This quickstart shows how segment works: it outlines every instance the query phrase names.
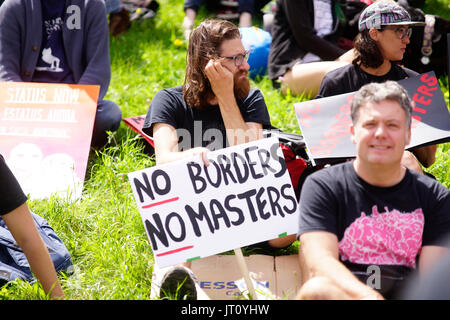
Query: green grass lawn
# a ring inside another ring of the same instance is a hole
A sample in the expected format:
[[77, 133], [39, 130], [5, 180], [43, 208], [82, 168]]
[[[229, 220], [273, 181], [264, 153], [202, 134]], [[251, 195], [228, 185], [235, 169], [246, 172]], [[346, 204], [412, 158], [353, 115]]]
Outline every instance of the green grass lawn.
[[[64, 242], [72, 255], [75, 271], [73, 275], [61, 278], [62, 285], [68, 299], [149, 299], [153, 260], [153, 256], [127, 177], [127, 173], [155, 165], [154, 161], [144, 153], [143, 142], [123, 123], [119, 130], [111, 136], [111, 145], [90, 157], [82, 199], [74, 202], [51, 198], [47, 200], [28, 202], [32, 210], [46, 218]], [[121, 106], [124, 118], [144, 114], [157, 90], [182, 84], [184, 77], [186, 45], [177, 41], [183, 39], [180, 27], [184, 16], [182, 8], [183, 0], [159, 0], [161, 7], [154, 21], [135, 22], [127, 33], [116, 39], [111, 39], [111, 49], [112, 79], [106, 99], [115, 101]], [[301, 100], [297, 97], [283, 96], [273, 88], [269, 80], [264, 77], [252, 82], [253, 86], [258, 87], [264, 94], [273, 124], [286, 131], [300, 133], [292, 104]], [[18, 281], [0, 289], [0, 299], [47, 299], [39, 285]], [[439, 146], [436, 163], [428, 170], [443, 184], [450, 188], [450, 142]], [[437, 13], [448, 12], [446, 0], [435, 0], [432, 7], [427, 4], [426, 12]], [[448, 78], [440, 81], [448, 105]], [[207, 16], [206, 11], [201, 11], [198, 20]]]

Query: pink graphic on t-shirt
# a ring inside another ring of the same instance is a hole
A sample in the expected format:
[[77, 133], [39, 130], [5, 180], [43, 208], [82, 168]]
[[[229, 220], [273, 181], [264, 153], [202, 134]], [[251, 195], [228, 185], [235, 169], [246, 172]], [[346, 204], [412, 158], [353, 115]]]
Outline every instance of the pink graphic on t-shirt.
[[377, 206], [372, 206], [372, 215], [367, 216], [363, 211], [360, 217], [353, 222], [346, 230], [342, 239], [339, 243], [339, 252], [343, 261], [348, 260], [353, 263], [366, 264], [389, 265], [401, 265], [416, 268], [416, 257], [421, 247], [424, 222], [424, 215], [420, 208], [410, 213], [402, 213], [397, 210], [388, 211], [385, 207], [386, 212], [382, 214], [378, 213]]

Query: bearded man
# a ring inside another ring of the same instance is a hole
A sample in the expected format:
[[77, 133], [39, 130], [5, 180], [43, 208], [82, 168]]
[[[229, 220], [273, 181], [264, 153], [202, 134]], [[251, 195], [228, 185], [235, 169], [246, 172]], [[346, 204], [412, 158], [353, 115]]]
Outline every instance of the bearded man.
[[[205, 20], [190, 35], [187, 56], [187, 65], [184, 85], [159, 91], [155, 96], [149, 108], [143, 128], [143, 131], [153, 137], [157, 165], [197, 155], [201, 155], [205, 165], [209, 165], [206, 152], [256, 140], [263, 138], [262, 129], [271, 127], [269, 115], [262, 93], [256, 89], [251, 89], [248, 77], [249, 66], [247, 62], [249, 53], [242, 44], [239, 30], [233, 23], [223, 20]], [[151, 283], [160, 287], [160, 297], [172, 297], [196, 299], [197, 295], [194, 275], [190, 269], [190, 262], [170, 268], [161, 279], [156, 279]], [[270, 240], [260, 245], [276, 248], [284, 247], [295, 241], [295, 235]]]
[[215, 150], [263, 138], [262, 129], [270, 126], [269, 114], [262, 93], [256, 89], [251, 89], [248, 77], [249, 66], [247, 62], [249, 53], [242, 44], [239, 30], [233, 23], [223, 20], [206, 20], [193, 30], [190, 37], [186, 61], [187, 65], [184, 85], [162, 90], [155, 95], [149, 108], [143, 128], [144, 132], [153, 137], [157, 165], [200, 154], [207, 163], [205, 153], [209, 150]]

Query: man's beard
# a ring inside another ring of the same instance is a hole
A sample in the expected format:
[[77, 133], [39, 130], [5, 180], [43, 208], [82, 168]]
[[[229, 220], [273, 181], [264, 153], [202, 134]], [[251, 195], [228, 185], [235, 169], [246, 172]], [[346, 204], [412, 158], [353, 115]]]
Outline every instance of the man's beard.
[[[240, 71], [234, 75], [234, 93], [236, 98], [239, 99], [243, 99], [247, 97], [249, 93], [250, 89], [250, 82], [248, 78], [248, 72], [246, 71]], [[244, 73], [246, 77], [241, 77]]]

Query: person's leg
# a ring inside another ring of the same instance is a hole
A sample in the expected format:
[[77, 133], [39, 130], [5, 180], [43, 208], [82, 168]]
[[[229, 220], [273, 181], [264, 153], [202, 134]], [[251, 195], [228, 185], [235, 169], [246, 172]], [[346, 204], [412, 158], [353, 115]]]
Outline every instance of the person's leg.
[[254, 12], [254, 0], [239, 0], [238, 3], [239, 23], [239, 27], [250, 27], [252, 24], [252, 16]]
[[193, 29], [195, 23], [195, 19], [198, 11], [202, 3], [202, 0], [187, 0], [184, 2], [184, 6], [185, 16], [182, 25], [184, 37], [187, 42], [189, 39], [190, 34]]
[[111, 101], [107, 100], [103, 100], [98, 103], [97, 108], [91, 144], [92, 147], [99, 148], [106, 144], [108, 135], [107, 135], [106, 131], [115, 131], [119, 128], [122, 117], [122, 113], [118, 105]]
[[294, 65], [292, 69], [285, 73], [281, 80], [281, 89], [283, 94], [287, 94], [287, 89], [290, 89], [292, 95], [297, 95], [304, 94], [313, 97], [317, 94], [322, 80], [325, 74], [333, 70], [348, 64], [348, 62], [336, 61], [322, 61], [318, 62], [314, 62]]
[[296, 239], [296, 234], [291, 234], [293, 235], [290, 235], [274, 239], [272, 239], [268, 241], [268, 245], [273, 248], [285, 248], [292, 244]]

